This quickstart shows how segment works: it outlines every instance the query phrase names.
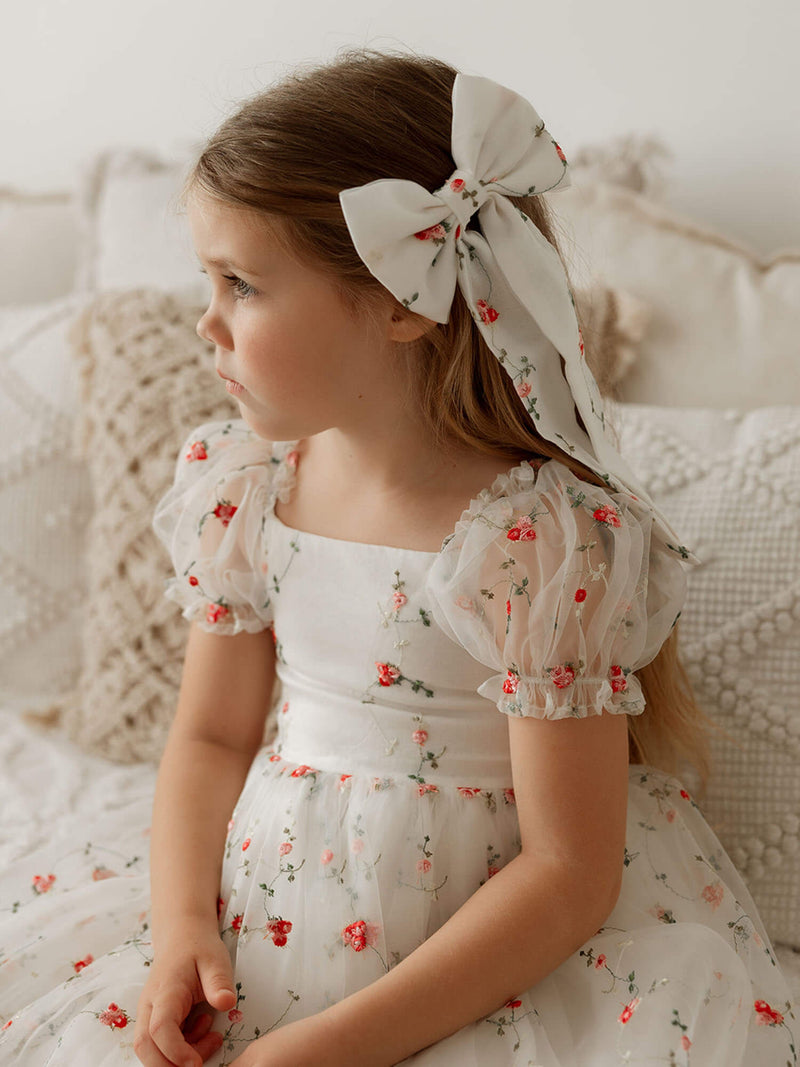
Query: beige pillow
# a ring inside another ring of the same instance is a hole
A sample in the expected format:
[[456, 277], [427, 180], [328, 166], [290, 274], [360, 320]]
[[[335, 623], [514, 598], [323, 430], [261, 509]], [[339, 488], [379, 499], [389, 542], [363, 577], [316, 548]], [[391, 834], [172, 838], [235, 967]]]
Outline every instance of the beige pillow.
[[82, 608], [82, 664], [76, 687], [51, 706], [48, 717], [28, 716], [64, 726], [68, 735], [86, 750], [123, 762], [159, 759], [174, 710], [187, 631], [177, 607], [163, 597], [163, 586], [172, 569], [150, 526], [155, 503], [172, 481], [178, 446], [193, 427], [205, 421], [239, 416], [237, 404], [222, 390], [214, 370], [213, 347], [199, 338], [194, 327], [203, 309], [178, 294], [140, 289], [102, 294], [90, 301], [73, 323], [70, 336], [80, 375], [83, 402], [74, 427], [77, 448], [86, 461], [92, 486], [93, 511], [86, 530], [87, 596]]
[[800, 404], [800, 375], [797, 371], [800, 294], [800, 251], [783, 253], [766, 262], [738, 244], [629, 189], [600, 182], [576, 183], [572, 187], [548, 194], [557, 219], [556, 231], [575, 286], [588, 289], [604, 286], [621, 289], [645, 302], [652, 311], [651, 325], [641, 342], [639, 358], [619, 393], [624, 401], [672, 406], [740, 407], [748, 410], [780, 403]]

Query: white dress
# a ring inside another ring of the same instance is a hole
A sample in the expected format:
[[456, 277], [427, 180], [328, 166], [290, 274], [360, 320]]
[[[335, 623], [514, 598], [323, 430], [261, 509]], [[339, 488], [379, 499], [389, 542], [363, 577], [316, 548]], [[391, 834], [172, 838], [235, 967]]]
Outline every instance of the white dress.
[[[259, 1034], [314, 1013], [374, 981], [423, 942], [520, 850], [506, 715], [585, 716], [602, 710], [635, 715], [645, 707], [635, 669], [653, 659], [685, 601], [685, 570], [678, 556], [650, 552], [651, 522], [635, 498], [582, 483], [558, 460], [518, 464], [472, 501], [439, 553], [357, 543], [291, 530], [273, 512], [291, 494], [297, 460], [292, 441], [271, 445], [234, 420], [204, 424], [189, 436], [178, 458], [174, 485], [158, 504], [154, 524], [176, 567], [165, 593], [183, 606], [185, 617], [221, 634], [272, 628], [282, 689], [276, 741], [260, 748], [229, 824], [218, 904], [220, 933], [232, 959], [238, 1004], [213, 1022], [226, 1036], [210, 1067], [228, 1064]], [[776, 1067], [796, 1063], [789, 990], [749, 892], [689, 793], [677, 778], [641, 764], [629, 767], [629, 805], [622, 891], [603, 927], [534, 988], [519, 991], [505, 1006], [403, 1061], [424, 1067], [604, 1067], [617, 1064]], [[137, 1001], [150, 964], [147, 813], [136, 809], [121, 832], [119, 814], [91, 829], [91, 842], [63, 840], [17, 863], [3, 883], [17, 887], [1, 901], [0, 1062], [35, 1067], [136, 1065], [132, 1042]]]

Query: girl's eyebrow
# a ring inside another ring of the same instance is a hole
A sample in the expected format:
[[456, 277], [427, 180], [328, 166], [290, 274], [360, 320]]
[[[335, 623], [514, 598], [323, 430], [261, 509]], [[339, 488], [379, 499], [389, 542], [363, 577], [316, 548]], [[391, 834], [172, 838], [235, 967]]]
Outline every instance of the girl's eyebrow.
[[[229, 260], [218, 258], [211, 258], [206, 261], [210, 265], [216, 266], [221, 268], [237, 270], [243, 273], [248, 274], [254, 277], [260, 277], [259, 273], [249, 269], [243, 265], [239, 265]], [[195, 253], [195, 257], [199, 263], [203, 264], [201, 257]]]

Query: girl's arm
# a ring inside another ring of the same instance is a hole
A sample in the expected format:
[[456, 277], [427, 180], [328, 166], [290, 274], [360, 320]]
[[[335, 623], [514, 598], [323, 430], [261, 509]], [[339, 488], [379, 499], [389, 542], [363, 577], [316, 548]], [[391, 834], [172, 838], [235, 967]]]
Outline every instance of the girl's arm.
[[[626, 833], [628, 745], [626, 714], [604, 714], [581, 719], [544, 720], [532, 717], [508, 718], [513, 775], [522, 844], [521, 853], [479, 888], [443, 926], [379, 980], [318, 1014], [314, 1022], [321, 1035], [327, 1035], [330, 1064], [360, 1063], [367, 1067], [388, 1067], [466, 1025], [503, 1008], [509, 999], [543, 979], [596, 932], [612, 911], [620, 891]], [[291, 1024], [282, 1036], [291, 1041]]]

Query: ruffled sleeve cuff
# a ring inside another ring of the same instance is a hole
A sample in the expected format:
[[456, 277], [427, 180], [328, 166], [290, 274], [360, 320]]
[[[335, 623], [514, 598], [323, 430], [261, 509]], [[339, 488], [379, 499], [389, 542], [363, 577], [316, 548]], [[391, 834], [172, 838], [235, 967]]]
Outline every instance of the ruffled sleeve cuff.
[[582, 718], [603, 713], [637, 715], [643, 712], [646, 705], [640, 683], [633, 671], [626, 675], [621, 671], [613, 679], [593, 677], [577, 678], [568, 685], [558, 685], [552, 678], [538, 679], [518, 676], [511, 671], [491, 676], [477, 689], [481, 695], [494, 702], [499, 710], [507, 715], [545, 719]]

